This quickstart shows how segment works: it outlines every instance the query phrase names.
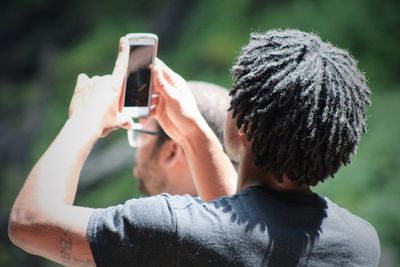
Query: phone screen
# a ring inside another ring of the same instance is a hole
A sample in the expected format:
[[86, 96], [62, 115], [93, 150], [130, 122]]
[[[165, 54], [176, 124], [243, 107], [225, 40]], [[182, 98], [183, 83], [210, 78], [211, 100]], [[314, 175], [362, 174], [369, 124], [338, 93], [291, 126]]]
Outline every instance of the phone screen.
[[126, 88], [124, 104], [125, 107], [144, 107], [148, 106], [149, 100], [150, 89], [151, 69], [152, 60], [154, 51], [154, 45], [130, 45], [130, 54], [128, 68], [128, 72], [126, 84]]

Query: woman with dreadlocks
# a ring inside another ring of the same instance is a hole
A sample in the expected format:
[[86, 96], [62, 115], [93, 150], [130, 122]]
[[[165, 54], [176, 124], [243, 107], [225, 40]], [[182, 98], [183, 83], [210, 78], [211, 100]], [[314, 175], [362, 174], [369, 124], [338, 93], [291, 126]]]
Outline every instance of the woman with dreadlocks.
[[[274, 30], [264, 33], [251, 35], [249, 44], [244, 47], [232, 69], [234, 80], [224, 134], [225, 147], [231, 159], [239, 163], [236, 194], [207, 202], [190, 196], [174, 196], [163, 194], [154, 197], [130, 200], [121, 205], [98, 210], [72, 206], [80, 170], [86, 157], [94, 143], [104, 131], [122, 125], [117, 116], [118, 84], [122, 84], [125, 71], [123, 61], [117, 61], [116, 74], [111, 81], [104, 77], [88, 80], [77, 87], [81, 93], [74, 95], [80, 105], [47, 152], [29, 176], [14, 205], [10, 218], [9, 234], [14, 243], [30, 252], [67, 265], [78, 266], [320, 266], [377, 266], [380, 254], [379, 240], [375, 230], [369, 223], [332, 202], [312, 192], [311, 187], [334, 175], [340, 167], [349, 163], [359, 144], [361, 135], [366, 131], [366, 109], [369, 104], [369, 89], [354, 59], [345, 51], [323, 41], [316, 35], [295, 30]], [[216, 137], [202, 118], [183, 79], [160, 61], [155, 64], [154, 89], [160, 96], [154, 100], [155, 109], [153, 114], [167, 134], [183, 147], [197, 186], [215, 184], [215, 192], [229, 192], [233, 188], [229, 171], [232, 167]], [[54, 168], [58, 154], [62, 154], [64, 160]], [[123, 52], [127, 48], [121, 47], [120, 58], [127, 59]], [[94, 119], [87, 113], [95, 106]], [[99, 118], [97, 110], [101, 106], [104, 114]], [[109, 84], [98, 84], [100, 78]]]

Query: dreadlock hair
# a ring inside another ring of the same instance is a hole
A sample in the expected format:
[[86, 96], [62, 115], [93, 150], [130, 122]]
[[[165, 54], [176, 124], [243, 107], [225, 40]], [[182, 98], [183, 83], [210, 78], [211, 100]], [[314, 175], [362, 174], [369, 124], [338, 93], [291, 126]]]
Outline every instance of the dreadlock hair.
[[315, 185], [329, 176], [333, 176], [342, 164], [346, 165], [350, 163], [351, 156], [356, 152], [362, 133], [366, 133], [366, 109], [370, 102], [370, 92], [364, 76], [357, 68], [357, 63], [347, 52], [321, 40], [317, 35], [296, 30], [274, 30], [264, 33], [251, 33], [249, 44], [244, 47], [232, 69], [234, 83], [231, 92], [231, 107], [238, 129], [243, 127], [248, 139], [252, 141], [252, 155], [255, 164], [263, 170], [273, 172], [279, 181], [282, 181], [282, 175], [286, 174], [288, 178], [301, 184]]

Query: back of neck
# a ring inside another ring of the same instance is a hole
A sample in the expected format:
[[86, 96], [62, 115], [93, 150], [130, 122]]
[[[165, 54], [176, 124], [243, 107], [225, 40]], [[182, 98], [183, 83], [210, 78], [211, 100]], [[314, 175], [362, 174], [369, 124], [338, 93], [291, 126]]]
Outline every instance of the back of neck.
[[302, 194], [307, 194], [311, 193], [310, 185], [305, 184], [300, 184], [296, 181], [293, 181], [288, 178], [286, 174], [282, 175], [281, 182], [276, 176], [276, 175], [270, 172], [266, 172], [262, 170], [254, 164], [253, 160], [249, 160], [243, 160], [239, 166], [238, 173], [238, 183], [237, 187], [239, 191], [240, 190], [253, 185], [260, 185], [268, 187], [276, 191], [291, 193]]

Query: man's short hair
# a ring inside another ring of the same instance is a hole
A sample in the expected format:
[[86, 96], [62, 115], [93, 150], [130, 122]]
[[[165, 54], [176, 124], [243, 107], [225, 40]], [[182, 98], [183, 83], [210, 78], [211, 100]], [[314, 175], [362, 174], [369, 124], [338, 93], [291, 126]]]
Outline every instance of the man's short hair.
[[[188, 86], [195, 99], [198, 108], [200, 112], [221, 143], [223, 145], [223, 134], [227, 111], [229, 107], [230, 99], [229, 95], [228, 90], [223, 87], [217, 85], [212, 83], [197, 81], [187, 81]], [[165, 139], [159, 138], [158, 146], [161, 146]], [[160, 125], [158, 130], [163, 131]]]
[[340, 166], [349, 164], [352, 155], [356, 152], [362, 133], [366, 132], [366, 109], [370, 102], [369, 97], [370, 93], [363, 74], [358, 70], [356, 62], [347, 51], [335, 47], [330, 43], [322, 41], [317, 35], [296, 30], [273, 30], [265, 33], [252, 33], [249, 42], [242, 50], [232, 69], [234, 81], [230, 108], [239, 128], [243, 127], [249, 140], [252, 140], [252, 155], [256, 166], [273, 173], [282, 181], [282, 175], [286, 174], [289, 179], [310, 185], [314, 185], [330, 176], [334, 175]]
[[229, 107], [230, 99], [228, 90], [220, 86], [210, 83], [206, 82], [194, 81], [188, 81], [187, 83], [189, 88], [193, 95], [196, 101], [198, 109], [210, 127], [216, 135], [221, 143], [223, 145], [223, 134], [227, 111]]

